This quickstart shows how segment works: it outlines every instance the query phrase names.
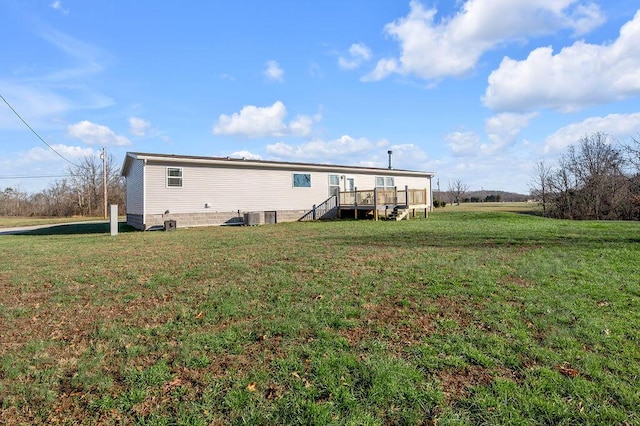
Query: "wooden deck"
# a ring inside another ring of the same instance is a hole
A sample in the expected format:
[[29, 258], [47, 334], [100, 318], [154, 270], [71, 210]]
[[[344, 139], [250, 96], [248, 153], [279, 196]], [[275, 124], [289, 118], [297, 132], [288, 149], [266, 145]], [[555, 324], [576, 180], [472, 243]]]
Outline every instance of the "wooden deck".
[[415, 211], [424, 209], [425, 217], [428, 217], [428, 213], [431, 207], [429, 203], [429, 195], [427, 189], [410, 189], [406, 187], [400, 191], [396, 188], [392, 189], [387, 189], [357, 190], [339, 193], [338, 208], [338, 213], [340, 217], [342, 212], [353, 211], [355, 218], [360, 214], [372, 214], [374, 219], [378, 220], [381, 214], [385, 215], [388, 218], [392, 217], [397, 220], [409, 217], [409, 212], [413, 212], [415, 218]]

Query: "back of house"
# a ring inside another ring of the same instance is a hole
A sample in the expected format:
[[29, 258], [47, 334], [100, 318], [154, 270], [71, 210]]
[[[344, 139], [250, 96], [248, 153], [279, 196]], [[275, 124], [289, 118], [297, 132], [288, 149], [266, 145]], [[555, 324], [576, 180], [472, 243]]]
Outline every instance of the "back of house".
[[[309, 216], [315, 206], [321, 205], [328, 200], [338, 202], [337, 194], [362, 189], [375, 189], [409, 188], [424, 190], [427, 195], [425, 203], [431, 206], [431, 179], [434, 173], [391, 169], [306, 163], [281, 162], [219, 157], [206, 157], [128, 152], [125, 158], [121, 173], [126, 179], [127, 203], [126, 211], [128, 224], [138, 229], [145, 230], [160, 227], [167, 221], [175, 221], [178, 227], [202, 226], [243, 223], [246, 213], [258, 214], [261, 222], [277, 222], [296, 221]], [[332, 209], [333, 213], [337, 215], [337, 209]]]

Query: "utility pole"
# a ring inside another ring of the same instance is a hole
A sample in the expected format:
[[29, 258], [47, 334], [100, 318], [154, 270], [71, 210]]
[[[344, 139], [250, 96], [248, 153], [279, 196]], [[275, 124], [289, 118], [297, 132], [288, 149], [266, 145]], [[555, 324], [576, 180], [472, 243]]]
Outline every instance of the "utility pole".
[[104, 219], [108, 218], [107, 217], [107, 180], [106, 153], [106, 149], [107, 148], [103, 147], [102, 152], [100, 156], [103, 162], [103, 205]]

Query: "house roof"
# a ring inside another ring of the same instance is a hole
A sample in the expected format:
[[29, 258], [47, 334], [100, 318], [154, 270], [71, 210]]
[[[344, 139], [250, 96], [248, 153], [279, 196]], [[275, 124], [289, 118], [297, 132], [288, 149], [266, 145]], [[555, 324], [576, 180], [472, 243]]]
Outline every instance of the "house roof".
[[430, 178], [434, 176], [433, 172], [416, 171], [397, 169], [339, 165], [311, 163], [270, 161], [240, 158], [222, 157], [190, 156], [185, 155], [163, 154], [132, 152], [127, 152], [121, 171], [122, 176], [126, 176], [131, 165], [134, 160], [140, 160], [158, 162], [169, 164], [186, 164], [223, 167], [284, 170], [307, 171], [341, 172], [348, 173], [383, 174], [389, 176], [409, 176]]

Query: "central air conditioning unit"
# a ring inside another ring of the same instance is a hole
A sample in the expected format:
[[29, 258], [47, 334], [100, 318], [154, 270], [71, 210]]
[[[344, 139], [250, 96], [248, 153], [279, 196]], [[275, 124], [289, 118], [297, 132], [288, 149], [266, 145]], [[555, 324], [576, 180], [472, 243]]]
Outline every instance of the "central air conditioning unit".
[[260, 212], [246, 212], [248, 213], [244, 213], [244, 225], [247, 226], [252, 226], [259, 225], [261, 222], [261, 216]]

